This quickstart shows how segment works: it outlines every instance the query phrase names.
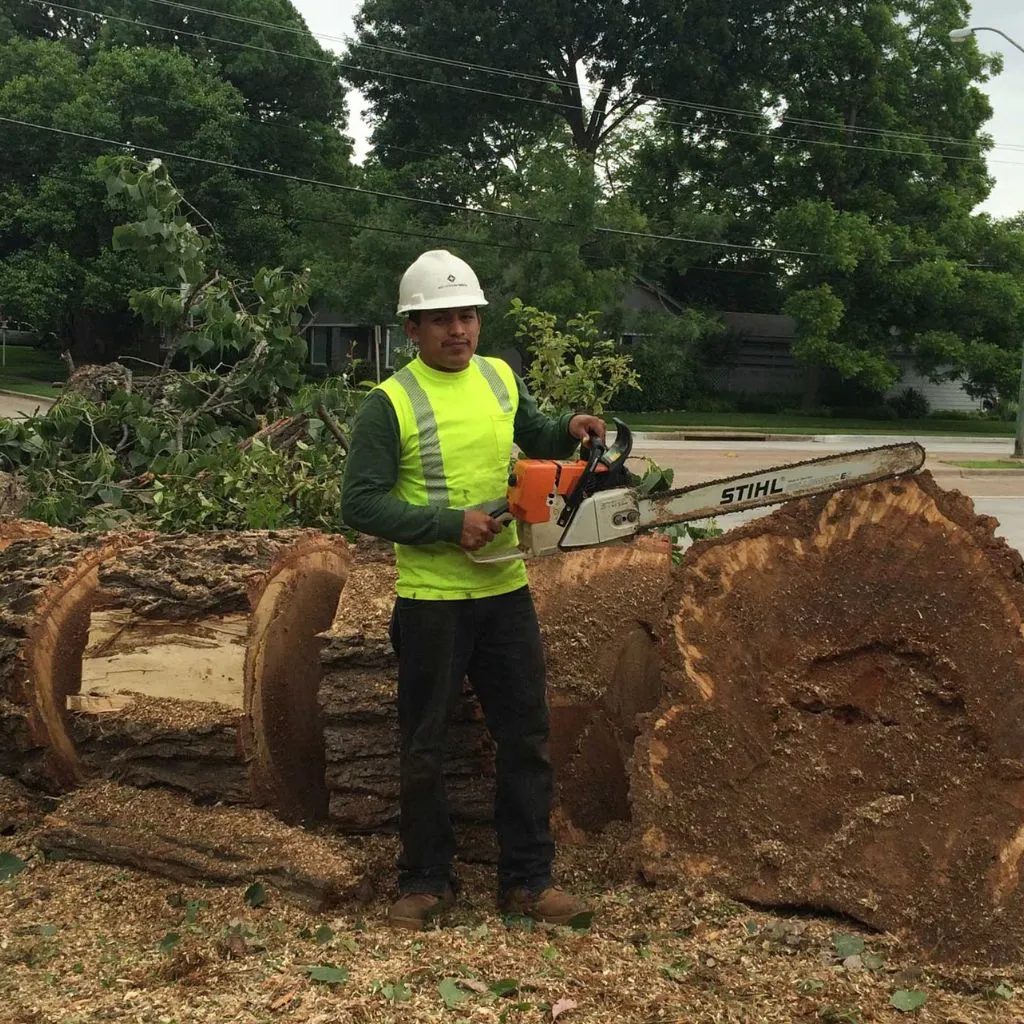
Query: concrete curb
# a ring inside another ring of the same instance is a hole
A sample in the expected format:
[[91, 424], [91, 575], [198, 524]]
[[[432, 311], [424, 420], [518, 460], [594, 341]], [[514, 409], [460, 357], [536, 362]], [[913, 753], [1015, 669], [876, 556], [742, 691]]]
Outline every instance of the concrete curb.
[[52, 406], [58, 400], [55, 398], [17, 391], [0, 388], [0, 395], [24, 399], [31, 401], [37, 401], [48, 406]]
[[940, 463], [936, 466], [927, 467], [935, 475], [950, 476], [959, 478], [996, 479], [1005, 479], [1019, 473], [1024, 473], [1024, 465], [1020, 468], [994, 469], [976, 469], [957, 467], [947, 463]]
[[870, 437], [871, 445], [882, 445], [912, 442], [917, 442], [927, 450], [929, 445], [937, 443], [965, 445], [984, 444], [989, 445], [1000, 442], [1012, 445], [1014, 438], [1010, 435], [912, 435], [882, 435], [819, 434], [811, 436], [816, 443], [831, 444], [862, 443], [866, 437]]
[[747, 432], [697, 428], [661, 431], [637, 430], [632, 433], [636, 441], [678, 441], [682, 440], [701, 441], [770, 442], [802, 442], [826, 445], [838, 445], [856, 443], [883, 445], [915, 441], [927, 449], [930, 444], [990, 445], [998, 442], [1013, 443], [1013, 437], [1008, 435], [886, 435], [812, 434], [783, 434], [751, 431]]
[[636, 441], [646, 441], [669, 440], [756, 442], [787, 441], [813, 441], [813, 437], [809, 435], [798, 435], [766, 433], [752, 431], [704, 430], [699, 428], [694, 430], [634, 431], [633, 436]]

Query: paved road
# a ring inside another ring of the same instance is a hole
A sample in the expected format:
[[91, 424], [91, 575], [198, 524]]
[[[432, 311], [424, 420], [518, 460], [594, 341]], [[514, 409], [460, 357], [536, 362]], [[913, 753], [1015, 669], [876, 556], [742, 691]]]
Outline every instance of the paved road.
[[[880, 438], [876, 435], [854, 435], [811, 441], [748, 442], [639, 440], [635, 445], [634, 454], [651, 456], [660, 465], [674, 468], [676, 486], [682, 486], [813, 458], [843, 450], [851, 450], [910, 438]], [[972, 498], [978, 513], [993, 516], [1001, 523], [996, 533], [1024, 553], [1024, 471], [965, 471], [951, 464], [956, 461], [1001, 458], [1012, 454], [1012, 439], [954, 439], [916, 438], [927, 451], [926, 467], [942, 487], [963, 492]], [[735, 513], [717, 518], [717, 524], [726, 530], [772, 511], [768, 509]]]
[[45, 399], [36, 399], [25, 396], [16, 396], [12, 394], [0, 394], [0, 418], [10, 419], [33, 415], [37, 409], [44, 411], [54, 403]]

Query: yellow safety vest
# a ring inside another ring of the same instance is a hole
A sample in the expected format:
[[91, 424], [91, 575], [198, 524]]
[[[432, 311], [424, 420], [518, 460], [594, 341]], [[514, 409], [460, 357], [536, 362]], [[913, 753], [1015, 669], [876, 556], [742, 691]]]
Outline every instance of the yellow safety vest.
[[[413, 505], [463, 509], [491, 502], [506, 495], [516, 413], [519, 397], [513, 371], [503, 360], [476, 355], [466, 370], [455, 373], [433, 370], [418, 357], [380, 385], [396, 410], [401, 446], [398, 480], [391, 493], [400, 500]], [[495, 596], [516, 590], [528, 582], [522, 560], [483, 564], [472, 561], [457, 544], [439, 542], [427, 545], [396, 544], [399, 596], [423, 600], [454, 600]], [[510, 525], [480, 552], [489, 554], [515, 549], [518, 542], [515, 524]]]

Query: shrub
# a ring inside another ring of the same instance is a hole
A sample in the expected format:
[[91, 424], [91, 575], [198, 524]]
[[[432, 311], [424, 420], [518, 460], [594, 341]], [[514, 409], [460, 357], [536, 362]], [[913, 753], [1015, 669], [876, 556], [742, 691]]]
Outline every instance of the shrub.
[[654, 339], [641, 341], [629, 349], [633, 368], [639, 377], [639, 390], [622, 390], [616, 398], [616, 407], [625, 412], [678, 410], [691, 407], [691, 400], [700, 390], [698, 374], [684, 346]]
[[900, 419], [922, 419], [928, 415], [930, 408], [928, 400], [922, 392], [912, 387], [906, 387], [896, 395], [888, 399], [887, 403]]

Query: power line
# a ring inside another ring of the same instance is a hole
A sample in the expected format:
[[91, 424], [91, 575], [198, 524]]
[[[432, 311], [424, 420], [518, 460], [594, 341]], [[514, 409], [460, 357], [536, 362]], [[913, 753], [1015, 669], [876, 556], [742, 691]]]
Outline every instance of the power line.
[[[418, 232], [372, 225], [365, 222], [347, 221], [319, 217], [315, 218], [266, 210], [255, 210], [255, 214], [260, 217], [267, 217], [283, 224], [295, 222], [346, 227], [367, 231], [456, 243], [462, 245], [474, 245], [550, 255], [552, 250], [521, 245], [446, 235], [428, 231]], [[693, 264], [682, 273], [726, 273], [771, 276], [788, 276], [789, 272], [779, 268], [772, 270], [717, 266], [706, 264]], [[85, 138], [90, 137], [0, 116], [1, 120]], [[1005, 272], [1010, 269], [987, 263], [962, 263], [966, 269], [987, 269]], [[50, 170], [44, 176], [77, 182], [80, 178]], [[619, 232], [657, 240], [678, 240], [678, 236], [645, 235], [629, 232]], [[757, 249], [756, 251], [768, 254], [775, 252], [787, 254], [788, 250]], [[731, 247], [732, 243], [703, 242], [707, 245]], [[887, 263], [905, 263], [909, 261], [899, 258], [888, 258]], [[619, 229], [596, 228], [595, 231], [610, 231]], [[594, 258], [581, 253], [581, 258], [590, 259]], [[820, 253], [806, 253], [810, 255], [825, 255]], [[184, 159], [200, 159], [183, 156]]]
[[487, 95], [540, 105], [575, 110], [576, 106], [536, 98], [498, 92], [452, 83], [435, 82], [424, 78], [349, 64], [335, 58], [325, 58], [290, 52], [210, 35], [172, 26], [166, 26], [104, 12], [100, 12], [49, 0], [29, 0], [38, 6], [51, 7], [83, 14], [110, 21], [116, 21], [181, 36], [186, 36], [254, 51], [327, 65], [331, 67], [392, 78], [482, 95]]
[[[537, 217], [505, 211], [473, 207], [330, 182], [276, 171], [186, 154], [149, 146], [82, 133], [0, 115], [0, 121], [61, 135], [96, 142], [126, 150], [135, 149], [161, 156], [312, 185], [359, 194], [457, 211], [552, 227], [574, 228], [577, 226], [563, 222], [543, 222]], [[769, 246], [750, 245], [682, 236], [638, 232], [608, 227], [593, 228], [595, 233], [655, 241], [667, 241], [740, 251], [747, 251], [790, 256], [823, 256], [827, 254], [806, 250], [785, 249]]]
[[[749, 131], [733, 128], [711, 128], [712, 132], [722, 131], [730, 134], [769, 139], [772, 142], [854, 150], [866, 152], [879, 152], [894, 156], [920, 157], [925, 156], [933, 156], [947, 160], [1024, 166], [1023, 161], [989, 160], [981, 156], [969, 156], [945, 153], [932, 150], [921, 151], [837, 142], [828, 140], [820, 140]], [[693, 126], [685, 123], [666, 119], [661, 123], [693, 130]]]
[[[497, 97], [565, 110], [579, 110], [574, 105], [427, 79], [353, 65], [332, 59], [290, 52], [210, 35], [172, 26], [166, 26], [47, 0], [29, 0], [36, 5], [52, 7], [155, 30], [265, 53], [414, 82], [420, 84]], [[1024, 166], [1024, 161], [988, 160], [981, 156], [968, 156], [934, 151], [922, 152], [781, 135], [719, 126], [710, 130], [714, 132], [760, 138], [772, 143], [795, 144], [917, 157], [933, 155], [947, 160]], [[287, 26], [274, 26], [256, 19], [247, 19], [231, 14], [232, 20], [280, 28], [287, 31], [301, 31]], [[175, 7], [181, 7], [216, 16], [221, 13], [163, 0], [149, 0]], [[665, 118], [662, 123], [694, 131], [694, 125]], [[718, 112], [734, 112], [726, 108], [700, 107], [679, 101], [677, 105]], [[926, 137], [908, 135], [903, 136], [908, 140]], [[822, 122], [821, 127], [836, 128]]]
[[[547, 85], [556, 85], [561, 88], [583, 92], [579, 83], [561, 82], [549, 77], [453, 59], [400, 48], [349, 40], [342, 37], [267, 21], [214, 10], [173, 0], [147, 0], [155, 4], [285, 32], [301, 36], [310, 36], [391, 55]], [[861, 134], [886, 135], [911, 140], [969, 146], [978, 145], [979, 140], [863, 126], [845, 126], [822, 120], [782, 115], [782, 121], [805, 126], [832, 129], [840, 128], [845, 132]], [[676, 99], [652, 94], [639, 94], [634, 99], [699, 111], [761, 119], [765, 118], [765, 112]], [[994, 147], [1024, 151], [1024, 144], [993, 143]], [[389, 74], [359, 67], [366, 74]], [[428, 80], [429, 84], [442, 85]]]
[[[577, 226], [563, 222], [544, 222], [536, 217], [504, 211], [485, 209], [368, 189], [217, 160], [76, 132], [0, 115], [0, 121], [125, 149], [135, 149], [163, 156], [249, 173], [334, 189], [480, 215], [494, 216], [507, 220], [544, 226], [572, 228]], [[669, 235], [596, 226], [594, 233], [652, 241], [669, 241], [744, 252], [754, 252], [772, 255], [826, 257], [826, 253], [807, 250], [795, 250], [694, 238], [689, 236]], [[349, 221], [344, 225], [399, 234], [404, 233], [396, 229], [382, 229]], [[488, 242], [451, 237], [444, 239], [464, 244], [495, 244]], [[963, 265], [969, 268], [994, 269], [988, 264], [968, 264]], [[899, 258], [889, 258], [886, 262], [897, 263], [908, 262]], [[522, 251], [527, 248], [517, 245], [501, 245]], [[443, 236], [428, 233], [423, 236], [442, 240]], [[543, 249], [529, 249], [536, 252], [550, 252]], [[418, 233], [407, 233], [418, 238]], [[279, 216], [268, 211], [266, 215]]]

